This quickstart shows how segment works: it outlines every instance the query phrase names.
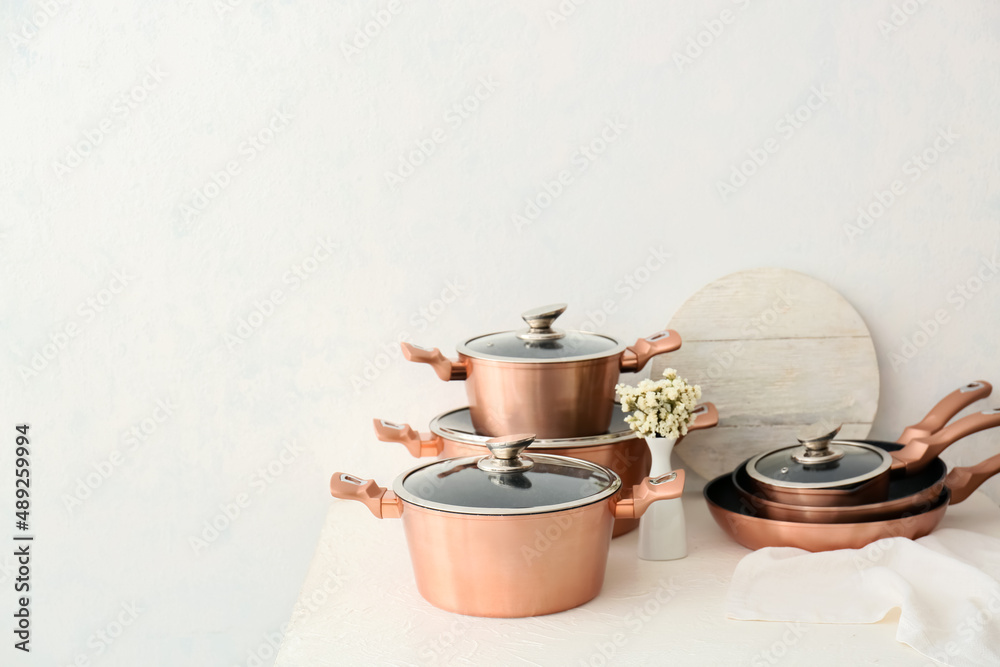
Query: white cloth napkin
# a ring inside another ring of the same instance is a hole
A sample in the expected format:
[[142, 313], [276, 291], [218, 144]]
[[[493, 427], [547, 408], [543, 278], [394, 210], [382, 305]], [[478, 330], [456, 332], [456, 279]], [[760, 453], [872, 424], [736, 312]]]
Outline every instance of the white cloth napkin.
[[749, 554], [737, 565], [727, 599], [727, 615], [733, 619], [817, 623], [872, 623], [881, 620], [892, 608], [899, 607], [901, 612], [896, 638], [930, 658], [955, 667], [1000, 665], [1000, 539], [958, 529], [942, 529], [915, 541], [903, 538], [886, 538], [861, 549], [811, 553], [795, 548], [765, 548]]

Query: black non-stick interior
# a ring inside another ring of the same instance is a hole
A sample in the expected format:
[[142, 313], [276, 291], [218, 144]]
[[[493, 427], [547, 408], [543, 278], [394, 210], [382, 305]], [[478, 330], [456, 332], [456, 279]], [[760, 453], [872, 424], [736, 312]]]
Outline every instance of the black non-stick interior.
[[[734, 484], [732, 473], [726, 473], [712, 480], [706, 485], [703, 493], [707, 501], [725, 510], [733, 513], [751, 517], [758, 517], [765, 521], [773, 521], [759, 516], [758, 512], [745, 501], [736, 488]], [[926, 511], [933, 511], [950, 500], [950, 492], [946, 487], [940, 496]], [[821, 525], [848, 525], [846, 524], [817, 524]], [[804, 523], [801, 525], [818, 525]], [[784, 523], [795, 523], [793, 522], [780, 522]]]
[[[891, 479], [888, 494], [886, 501], [895, 500], [917, 494], [943, 479], [947, 471], [947, 465], [939, 458], [935, 458], [922, 471], [906, 476]], [[736, 468], [731, 477], [734, 481], [729, 485], [736, 496], [736, 506], [723, 506], [734, 511], [736, 507], [742, 508], [741, 513], [754, 517], [760, 513], [740, 493], [741, 488], [744, 492], [753, 494], [750, 490], [755, 488], [754, 480], [750, 477], [746, 470], [746, 461]], [[878, 447], [889, 452], [901, 450], [903, 446], [895, 443], [867, 440], [857, 440], [863, 443]], [[863, 508], [863, 506], [852, 506], [856, 509]]]

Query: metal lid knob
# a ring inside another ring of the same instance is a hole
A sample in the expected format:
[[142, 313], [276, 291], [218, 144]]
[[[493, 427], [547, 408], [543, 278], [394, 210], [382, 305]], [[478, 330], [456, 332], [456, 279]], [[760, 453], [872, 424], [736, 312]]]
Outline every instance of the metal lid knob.
[[527, 456], [521, 456], [521, 452], [535, 440], [535, 434], [515, 434], [517, 435], [503, 436], [489, 439], [486, 444], [491, 452], [490, 456], [483, 457], [477, 463], [477, 467], [481, 470], [494, 473], [522, 472], [531, 468], [535, 463]]
[[831, 422], [820, 422], [800, 431], [797, 438], [802, 446], [792, 454], [792, 458], [797, 462], [805, 464], [815, 464], [831, 462], [838, 460], [844, 456], [844, 451], [829, 446], [842, 427], [842, 423], [832, 427]]
[[553, 323], [565, 310], [568, 304], [558, 303], [529, 310], [522, 313], [522, 317], [528, 325], [529, 329], [518, 332], [517, 338], [528, 341], [540, 341], [557, 339], [564, 337], [565, 332], [552, 328]]

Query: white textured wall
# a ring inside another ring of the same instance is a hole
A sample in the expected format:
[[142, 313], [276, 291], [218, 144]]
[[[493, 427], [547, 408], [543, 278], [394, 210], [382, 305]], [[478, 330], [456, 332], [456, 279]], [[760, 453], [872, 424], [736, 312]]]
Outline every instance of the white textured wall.
[[[1000, 8], [989, 2], [909, 2], [890, 31], [891, 2], [561, 3], [555, 2], [426, 3], [216, 2], [143, 3], [133, 0], [88, 3], [49, 1], [0, 4], [0, 191], [1, 463], [10, 471], [14, 423], [29, 421], [33, 440], [34, 652], [21, 665], [247, 665], [288, 617], [329, 501], [325, 481], [338, 468], [388, 481], [413, 460], [370, 434], [374, 415], [424, 425], [432, 415], [460, 404], [464, 391], [398, 359], [394, 342], [401, 337], [447, 349], [467, 334], [516, 326], [521, 309], [554, 301], [570, 302], [565, 324], [601, 323], [606, 302], [615, 309], [600, 329], [630, 337], [654, 331], [701, 284], [743, 267], [783, 265], [826, 281], [852, 301], [871, 327], [883, 367], [882, 402], [874, 434], [891, 438], [941, 396], [971, 378], [999, 381], [999, 238]], [[889, 361], [939, 310], [947, 319], [906, 364]], [[1000, 436], [980, 433], [948, 456], [968, 463], [1000, 449]], [[844, 229], [897, 179], [893, 203], [864, 229]], [[240, 512], [205, 549], [190, 545], [212, 519]], [[114, 626], [133, 602], [138, 615], [109, 647], [96, 633]], [[4, 556], [0, 613], [12, 610], [10, 556]], [[762, 164], [744, 183], [731, 172], [754, 154]], [[8, 534], [11, 477], [5, 472], [0, 505]], [[67, 499], [90, 474], [90, 496], [67, 510]], [[970, 299], [956, 295], [979, 271], [987, 279]], [[923, 168], [912, 160], [926, 150], [935, 162]]]

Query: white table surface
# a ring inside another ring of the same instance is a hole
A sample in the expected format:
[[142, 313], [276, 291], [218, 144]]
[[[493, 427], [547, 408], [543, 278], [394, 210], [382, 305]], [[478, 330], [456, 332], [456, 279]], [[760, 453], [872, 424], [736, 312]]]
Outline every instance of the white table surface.
[[[360, 502], [333, 501], [313, 560], [275, 663], [276, 667], [311, 667], [353, 665], [752, 665], [937, 665], [895, 639], [897, 611], [876, 624], [794, 624], [729, 620], [724, 617], [724, 601], [734, 568], [748, 551], [730, 540], [714, 523], [699, 491], [685, 492], [689, 557], [670, 562], [649, 562], [636, 559], [637, 531], [613, 540], [603, 590], [597, 598], [576, 609], [541, 617], [518, 619], [489, 619], [463, 616], [441, 611], [422, 600], [416, 589], [400, 520], [376, 520]], [[976, 492], [965, 502], [950, 508], [941, 526], [972, 530], [1000, 537], [1000, 509], [984, 495]]]

